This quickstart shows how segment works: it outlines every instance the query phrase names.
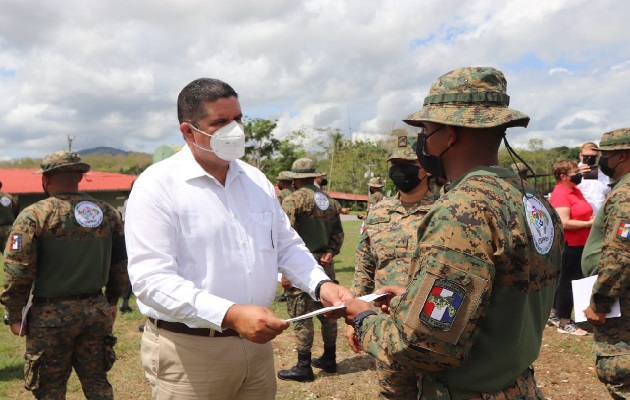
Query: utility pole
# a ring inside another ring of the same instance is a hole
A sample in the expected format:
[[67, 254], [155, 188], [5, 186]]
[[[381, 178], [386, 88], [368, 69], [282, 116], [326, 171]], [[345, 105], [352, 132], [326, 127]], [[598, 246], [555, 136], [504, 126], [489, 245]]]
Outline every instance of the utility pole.
[[68, 146], [68, 152], [72, 152], [72, 143], [74, 139], [74, 137], [72, 137], [69, 135], [67, 136]]

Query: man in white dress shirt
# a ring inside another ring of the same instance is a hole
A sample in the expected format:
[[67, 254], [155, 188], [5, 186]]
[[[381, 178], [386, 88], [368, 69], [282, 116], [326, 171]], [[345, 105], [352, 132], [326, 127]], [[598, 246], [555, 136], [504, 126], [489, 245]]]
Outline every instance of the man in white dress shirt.
[[273, 186], [259, 170], [239, 160], [243, 156], [245, 145], [241, 110], [237, 93], [227, 84], [219, 80], [203, 78], [189, 83], [179, 95], [177, 104], [180, 129], [187, 144], [180, 152], [146, 170], [136, 181], [127, 206], [125, 231], [127, 236], [130, 278], [140, 311], [148, 317], [142, 340], [141, 359], [155, 399], [273, 399], [277, 390], [272, 347], [270, 341], [290, 325], [276, 316], [268, 308], [274, 300], [278, 273], [282, 273], [295, 285], [326, 305], [339, 305], [352, 296], [348, 290], [332, 283], [294, 230], [276, 198]]
[[596, 149], [597, 145], [592, 142], [586, 142], [581, 147], [579, 155], [580, 160], [579, 167], [579, 172], [583, 174], [583, 178], [581, 182], [577, 187], [582, 191], [584, 197], [593, 209], [593, 215], [595, 216], [605, 200], [606, 195], [611, 191], [608, 185], [610, 182], [608, 177], [601, 172], [597, 166], [597, 162], [599, 153]]

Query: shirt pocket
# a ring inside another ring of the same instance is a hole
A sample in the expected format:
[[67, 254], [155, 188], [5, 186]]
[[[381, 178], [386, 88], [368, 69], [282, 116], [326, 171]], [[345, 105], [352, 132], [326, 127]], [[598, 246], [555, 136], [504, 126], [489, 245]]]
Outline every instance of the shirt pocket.
[[254, 242], [253, 245], [258, 250], [274, 250], [278, 243], [278, 234], [275, 221], [275, 215], [273, 211], [259, 211], [250, 213], [250, 222], [247, 228], [251, 233], [251, 236]]

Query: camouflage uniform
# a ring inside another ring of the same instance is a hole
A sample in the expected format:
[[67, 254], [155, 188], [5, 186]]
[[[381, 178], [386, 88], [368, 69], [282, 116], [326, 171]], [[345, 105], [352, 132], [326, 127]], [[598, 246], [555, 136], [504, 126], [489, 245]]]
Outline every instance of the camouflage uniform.
[[0, 190], [0, 251], [4, 251], [11, 228], [12, 225], [18, 212], [18, 204], [15, 197]]
[[[280, 203], [288, 196], [295, 191], [295, 189], [292, 185], [290, 188], [281, 189], [277, 196]], [[292, 181], [292, 178], [290, 176], [290, 171], [283, 171], [279, 173], [277, 178], [278, 182], [283, 181]]]
[[[422, 399], [469, 399], [544, 398], [534, 381], [531, 365], [539, 353], [543, 330], [550, 311], [561, 258], [563, 238], [561, 221], [549, 203], [511, 170], [498, 167], [479, 166], [468, 171], [444, 188], [444, 192], [421, 222], [418, 232], [418, 245], [405, 294], [391, 300], [390, 315], [363, 315], [355, 320], [355, 328], [365, 351], [384, 362], [394, 362], [424, 372]], [[467, 68], [449, 72], [433, 84], [423, 109], [404, 121], [418, 126], [424, 120], [439, 124], [480, 128], [526, 126], [529, 119], [526, 115], [508, 108], [503, 74], [491, 68]]]
[[373, 187], [379, 189], [373, 193], [371, 193], [368, 199], [368, 211], [372, 209], [372, 207], [378, 203], [379, 201], [383, 200], [384, 196], [382, 189], [384, 186], [382, 179], [379, 177], [375, 177], [370, 179], [368, 186]]
[[[605, 202], [596, 217], [583, 253], [582, 269], [585, 276], [598, 275], [597, 280], [594, 286], [590, 306], [596, 313], [608, 313], [614, 300], [619, 298], [621, 310], [621, 317], [607, 319], [604, 325], [594, 327], [594, 333], [597, 373], [600, 380], [605, 384], [613, 398], [630, 398], [630, 233], [630, 174], [626, 174], [617, 181], [612, 184], [613, 188], [606, 198]], [[604, 134], [598, 150], [630, 149], [630, 129], [621, 129]]]
[[[5, 276], [4, 290], [0, 299], [6, 310], [5, 320], [12, 324], [22, 321], [22, 311], [32, 290], [34, 298], [26, 322], [25, 386], [39, 399], [65, 399], [67, 382], [73, 366], [81, 382], [85, 396], [89, 399], [113, 399], [113, 390], [105, 375], [115, 360], [113, 349], [116, 339], [112, 334], [113, 320], [112, 308], [122, 293], [128, 280], [123, 225], [118, 213], [111, 205], [81, 193], [58, 193], [29, 206], [18, 215], [10, 235], [11, 242], [7, 249], [4, 268]], [[85, 172], [90, 169], [75, 153], [56, 152], [43, 159], [42, 172], [49, 174], [64, 172]], [[101, 292], [106, 285], [105, 295]]]
[[[289, 218], [291, 225], [303, 240], [315, 259], [319, 262], [322, 255], [330, 252], [333, 256], [339, 253], [344, 239], [344, 235], [339, 215], [341, 210], [339, 203], [330, 197], [314, 185], [307, 185], [297, 189], [289, 196], [283, 200], [282, 206]], [[296, 288], [287, 291], [287, 309], [290, 316], [294, 318], [322, 308], [322, 304], [313, 300], [310, 295]], [[314, 338], [314, 329], [312, 317], [294, 322], [294, 327], [298, 354], [308, 354], [310, 363], [310, 354]], [[326, 318], [318, 314], [322, 327], [322, 335], [325, 347], [332, 348], [336, 347], [337, 329], [337, 320]], [[293, 178], [305, 178], [317, 175], [311, 160], [307, 159], [299, 159], [294, 162], [291, 170]], [[334, 261], [326, 265], [321, 264], [325, 272], [331, 280], [335, 281]]]

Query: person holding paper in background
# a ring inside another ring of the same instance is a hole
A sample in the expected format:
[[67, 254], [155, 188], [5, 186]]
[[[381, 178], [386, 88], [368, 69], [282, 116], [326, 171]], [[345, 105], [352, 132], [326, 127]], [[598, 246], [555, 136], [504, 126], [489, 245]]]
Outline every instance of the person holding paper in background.
[[[594, 285], [590, 305], [584, 312], [588, 320], [594, 327], [596, 363], [598, 378], [605, 384], [613, 399], [630, 398], [630, 127], [605, 133], [597, 150], [601, 152], [599, 167], [602, 172], [611, 178], [612, 189], [595, 219], [582, 256], [582, 269], [585, 276], [598, 275]], [[607, 319], [606, 316], [616, 298], [620, 301], [621, 317]]]

